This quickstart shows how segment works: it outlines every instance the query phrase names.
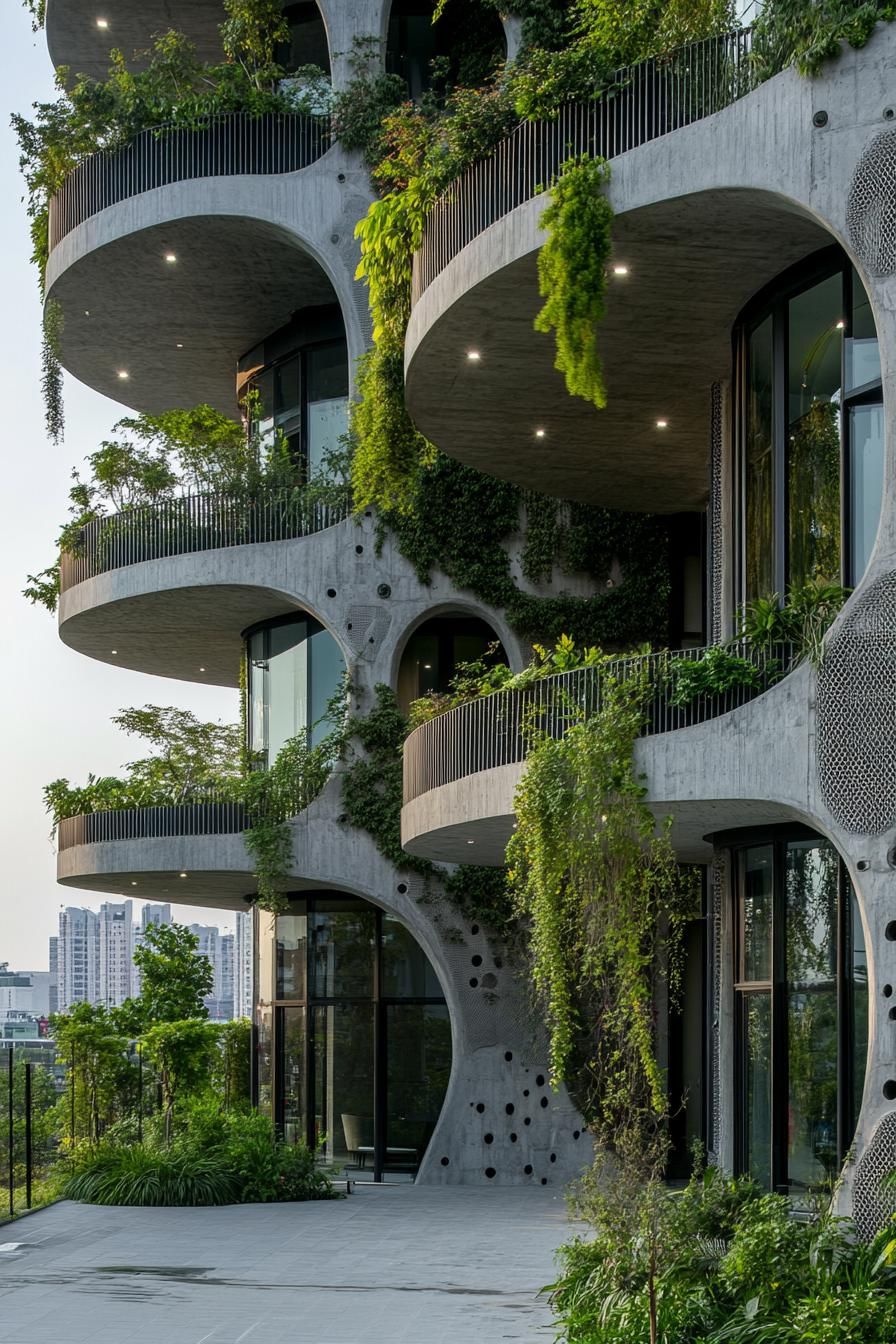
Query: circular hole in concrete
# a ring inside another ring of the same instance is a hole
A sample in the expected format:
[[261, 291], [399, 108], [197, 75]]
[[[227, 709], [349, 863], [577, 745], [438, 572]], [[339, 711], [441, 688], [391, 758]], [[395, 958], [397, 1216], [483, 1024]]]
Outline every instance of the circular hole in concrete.
[[471, 964], [476, 967], [481, 966], [483, 959], [481, 955], [475, 954], [471, 959]]
[[529, 1097], [530, 1093], [530, 1089], [524, 1089], [523, 1092], [523, 1096], [525, 1097]]
[[542, 1186], [546, 1186], [548, 1182], [547, 1183], [547, 1178], [541, 1178], [541, 1184]]
[[441, 1160], [441, 1165], [446, 1168], [449, 1164], [449, 1159], [447, 1156], [443, 1156]]
[[889, 997], [893, 994], [893, 989], [891, 984], [884, 984], [882, 991], [884, 997]]
[[337, 590], [331, 587], [327, 589], [327, 596], [330, 598], [335, 598], [337, 594]]
[[489, 1167], [485, 1169], [485, 1175], [488, 1179], [492, 1179], [496, 1176], [496, 1171], [493, 1167]]
[[507, 1115], [514, 1115], [515, 1107], [513, 1103], [507, 1103], [505, 1107], [505, 1111]]
[[506, 1062], [511, 1062], [513, 1058], [513, 1054], [512, 1051], [506, 1051], [504, 1057]]
[[483, 1137], [484, 1143], [491, 1145], [494, 1141], [494, 1137], [492, 1133], [486, 1133]]
[[896, 1099], [896, 1080], [890, 1079], [885, 1082], [882, 1090], [885, 1098], [889, 1101]]
[[362, 544], [358, 544], [355, 548], [356, 554], [361, 555], [364, 549]]
[[548, 1097], [542, 1097], [540, 1101], [541, 1108], [547, 1108], [549, 1104]]
[[551, 1153], [550, 1156], [550, 1161], [551, 1163], [555, 1163], [557, 1159], [555, 1153]]
[[402, 882], [398, 884], [397, 888], [398, 894], [406, 894], [408, 890], [407, 884]]
[[470, 987], [475, 988], [477, 987], [479, 982], [477, 978], [474, 977], [469, 980]]
[[479, 925], [475, 923], [471, 925], [471, 932], [474, 936], [479, 933]]
[[580, 1137], [580, 1131], [578, 1130], [574, 1130], [573, 1133], [573, 1139], [577, 1141]]
[[511, 1132], [509, 1136], [511, 1142], [515, 1144], [518, 1140], [518, 1136], [515, 1132]]
[[485, 1110], [485, 1105], [481, 1102], [476, 1104], [476, 1109], [478, 1113], [482, 1114]]
[[886, 925], [885, 934], [888, 941], [896, 941], [896, 920], [892, 920]]
[[540, 1074], [536, 1076], [536, 1085], [542, 1088], [545, 1084], [545, 1079], [544, 1075]]
[[896, 1007], [891, 1007], [889, 1011], [889, 1016], [890, 1020], [896, 1021]]
[[498, 982], [497, 976], [490, 972], [488, 972], [482, 976], [481, 981], [482, 987], [488, 989], [493, 989], [497, 988]]
[[529, 1175], [533, 1175], [533, 1168], [531, 1164], [526, 1164], [524, 1167], [524, 1174]]
[[530, 1117], [526, 1117], [523, 1122], [525, 1126], [527, 1126], [531, 1125], [531, 1119]]

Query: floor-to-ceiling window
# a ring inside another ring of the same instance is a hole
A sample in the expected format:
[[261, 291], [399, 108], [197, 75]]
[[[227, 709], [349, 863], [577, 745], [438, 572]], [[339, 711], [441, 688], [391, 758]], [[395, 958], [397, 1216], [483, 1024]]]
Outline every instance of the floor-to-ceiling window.
[[305, 343], [269, 361], [244, 384], [244, 391], [255, 396], [254, 408], [262, 441], [272, 441], [276, 431], [284, 436], [292, 459], [309, 479], [332, 473], [332, 461], [347, 430], [348, 402], [348, 365], [345, 339]]
[[748, 602], [812, 582], [857, 584], [868, 563], [880, 516], [883, 478], [883, 411], [878, 343], [869, 301], [857, 272], [839, 248], [828, 248], [777, 278], [744, 312], [737, 332], [740, 558], [739, 599]]
[[441, 1110], [451, 1066], [451, 1037], [447, 1006], [437, 978], [425, 954], [401, 922], [363, 900], [336, 893], [322, 892], [291, 897], [289, 912], [272, 919], [259, 917], [258, 954], [258, 1058], [256, 1066], [260, 1104], [266, 1104], [286, 1138], [316, 1147], [322, 1158], [360, 1179], [412, 1179], [424, 1155]]
[[507, 656], [493, 629], [482, 619], [466, 614], [445, 614], [428, 619], [411, 634], [404, 649], [399, 667], [397, 693], [399, 702], [404, 712], [415, 699], [431, 693], [446, 693], [450, 688], [452, 680], [465, 664], [481, 662], [488, 666], [507, 663]]
[[735, 863], [735, 984], [737, 1136], [738, 1167], [765, 1186], [801, 1197], [833, 1180], [851, 1143], [861, 1098], [867, 1048], [867, 965], [852, 887], [836, 849], [824, 838], [802, 827], [780, 827], [763, 834], [747, 833], [740, 845], [734, 832], [724, 841], [733, 847]]
[[317, 745], [333, 727], [331, 712], [344, 680], [345, 666], [339, 646], [331, 634], [314, 618], [303, 614], [276, 619], [245, 631], [247, 650], [248, 747], [253, 757], [262, 766], [270, 766], [286, 742], [305, 733], [310, 746]]

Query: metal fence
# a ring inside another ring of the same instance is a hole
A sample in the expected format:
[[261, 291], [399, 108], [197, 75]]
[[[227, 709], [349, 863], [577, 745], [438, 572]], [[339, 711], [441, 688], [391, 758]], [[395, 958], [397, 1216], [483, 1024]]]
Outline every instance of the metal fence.
[[246, 831], [262, 819], [285, 820], [297, 815], [309, 805], [318, 790], [316, 781], [297, 781], [275, 788], [269, 784], [261, 802], [250, 806], [239, 796], [243, 783], [235, 779], [232, 792], [224, 786], [191, 788], [184, 802], [169, 804], [111, 808], [61, 819], [56, 826], [56, 844], [59, 851], [82, 845], [173, 837], [236, 834]]
[[70, 231], [101, 210], [148, 190], [178, 182], [212, 176], [287, 174], [305, 168], [323, 155], [332, 143], [329, 120], [308, 115], [227, 113], [210, 116], [189, 130], [165, 124], [139, 133], [125, 146], [93, 154], [75, 166], [49, 204], [49, 245], [52, 250]]
[[62, 592], [96, 575], [137, 563], [206, 550], [256, 543], [290, 540], [312, 535], [346, 519], [351, 512], [349, 504], [308, 503], [299, 492], [284, 491], [250, 497], [213, 494], [190, 495], [128, 510], [109, 517], [96, 519], [83, 527], [72, 550], [63, 552], [60, 561], [60, 587]]
[[548, 188], [563, 161], [578, 154], [609, 159], [707, 117], [731, 104], [760, 83], [750, 58], [752, 33], [749, 28], [684, 46], [670, 53], [617, 71], [595, 100], [565, 106], [554, 120], [522, 122], [490, 155], [471, 166], [437, 201], [427, 220], [420, 250], [415, 254], [412, 301], [416, 302], [431, 282], [467, 244], [502, 217]]
[[742, 645], [731, 650], [753, 663], [757, 673], [753, 684], [735, 686], [719, 694], [700, 694], [684, 703], [675, 690], [679, 675], [676, 664], [698, 662], [708, 651], [706, 647], [623, 658], [598, 668], [584, 668], [543, 679], [524, 689], [501, 691], [477, 699], [449, 711], [418, 727], [407, 739], [404, 750], [403, 797], [405, 804], [433, 789], [479, 772], [524, 761], [536, 730], [559, 740], [575, 721], [599, 711], [607, 678], [615, 682], [644, 681], [646, 699], [642, 736], [663, 733], [701, 723], [744, 705], [775, 683], [795, 665], [793, 646], [783, 645], [769, 651], [756, 651]]
[[48, 1182], [59, 1153], [56, 1131], [55, 1111], [61, 1092], [61, 1072], [31, 1057], [34, 1046], [46, 1046], [46, 1042], [24, 1042], [17, 1044], [7, 1041], [0, 1048], [0, 1219], [43, 1204], [49, 1199]]

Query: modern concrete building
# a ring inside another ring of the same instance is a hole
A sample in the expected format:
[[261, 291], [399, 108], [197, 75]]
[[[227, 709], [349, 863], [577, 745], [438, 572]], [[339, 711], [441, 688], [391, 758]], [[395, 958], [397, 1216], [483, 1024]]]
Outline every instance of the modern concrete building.
[[108, 1007], [118, 1007], [134, 993], [133, 972], [134, 931], [133, 916], [133, 905], [131, 901], [105, 902], [100, 907], [98, 919], [99, 963], [99, 988], [100, 1000]]
[[81, 1002], [98, 1003], [100, 991], [98, 917], [94, 911], [75, 907], [65, 907], [60, 911], [57, 947], [57, 1003], [59, 1012], [65, 1012], [73, 1005]]
[[[840, 1200], [867, 1227], [881, 1215], [880, 1175], [896, 1167], [896, 1076], [891, 1000], [896, 977], [896, 931], [889, 909], [896, 850], [896, 534], [893, 414], [884, 394], [896, 370], [895, 27], [882, 24], [864, 51], [846, 51], [811, 81], [789, 70], [758, 85], [747, 76], [748, 35], [718, 40], [695, 82], [690, 56], [633, 78], [608, 113], [571, 108], [561, 146], [555, 124], [529, 123], [458, 182], [431, 213], [414, 266], [413, 304], [405, 351], [406, 401], [420, 431], [448, 456], [534, 491], [664, 518], [671, 646], [690, 650], [730, 639], [742, 603], [818, 578], [855, 588], [818, 660], [725, 697], [704, 696], [683, 709], [659, 695], [637, 754], [657, 817], [671, 816], [677, 857], [701, 868], [705, 912], [689, 931], [684, 1012], [657, 1024], [673, 1091], [689, 1095], [683, 1138], [701, 1137], [716, 1161], [797, 1196], [847, 1165]], [[565, 1184], [588, 1160], [581, 1120], [568, 1097], [547, 1087], [546, 1040], [530, 1008], [525, 964], [346, 820], [339, 772], [293, 822], [289, 913], [255, 916], [256, 1093], [288, 1137], [326, 1138], [328, 1156], [379, 1176], [415, 1173], [417, 1181]], [[353, 230], [373, 196], [362, 163], [329, 139], [266, 123], [254, 140], [240, 139], [238, 119], [195, 132], [190, 153], [175, 157], [153, 136], [105, 165], [80, 167], [54, 203], [46, 291], [64, 309], [63, 365], [85, 383], [146, 412], [205, 401], [236, 414], [238, 392], [254, 384], [266, 415], [312, 465], [338, 436], [371, 327]], [[506, 616], [436, 573], [428, 586], [375, 517], [323, 518], [292, 533], [260, 522], [250, 538], [211, 508], [204, 531], [147, 527], [130, 550], [86, 544], [61, 576], [60, 638], [87, 656], [174, 678], [236, 687], [246, 653], [249, 748], [269, 762], [297, 731], [311, 730], [347, 668], [354, 712], [368, 712], [382, 683], [405, 705], [496, 639], [515, 671], [531, 652]], [[502, 864], [526, 753], [510, 691], [424, 723], [406, 742], [402, 838], [407, 853], [444, 863]], [[69, 819], [60, 826], [58, 875], [63, 885], [245, 910], [256, 890], [239, 816], [228, 807], [185, 806]], [[533, 330], [545, 181], [569, 152], [612, 157], [613, 262], [600, 341], [611, 400], [602, 412], [567, 395], [549, 339]], [[375, 34], [414, 92], [423, 68], [417, 10], [383, 0], [323, 0], [302, 10], [295, 41], [323, 54], [335, 88], [346, 87], [352, 35]], [[93, 29], [86, 8], [50, 0], [47, 31], [54, 60], [94, 69], [117, 34]], [[216, 4], [183, 4], [183, 26], [204, 50], [215, 45]], [[120, 24], [128, 46], [146, 45], [154, 7], [123, 4]], [[606, 584], [623, 593], [629, 574], [618, 564]], [[507, 20], [504, 46], [512, 56], [520, 25]]]

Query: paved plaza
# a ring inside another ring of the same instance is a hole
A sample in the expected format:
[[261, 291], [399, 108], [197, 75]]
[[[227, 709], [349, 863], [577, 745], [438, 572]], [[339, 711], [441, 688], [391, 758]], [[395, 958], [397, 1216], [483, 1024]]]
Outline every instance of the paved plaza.
[[539, 1290], [553, 1278], [555, 1248], [571, 1234], [563, 1196], [546, 1190], [367, 1186], [336, 1202], [195, 1209], [102, 1208], [64, 1202], [0, 1228], [0, 1344], [285, 1344], [474, 1344], [553, 1339], [550, 1311]]

